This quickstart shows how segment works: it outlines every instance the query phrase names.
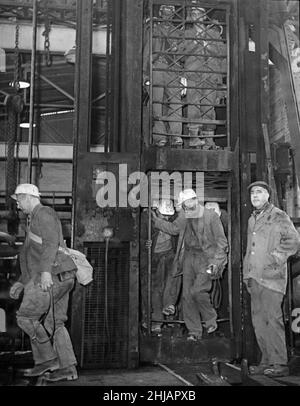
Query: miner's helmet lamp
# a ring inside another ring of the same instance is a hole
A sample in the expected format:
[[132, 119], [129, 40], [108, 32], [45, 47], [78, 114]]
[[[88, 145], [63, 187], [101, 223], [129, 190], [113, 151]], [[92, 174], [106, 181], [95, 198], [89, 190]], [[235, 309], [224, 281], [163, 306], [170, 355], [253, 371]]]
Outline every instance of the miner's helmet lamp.
[[170, 216], [174, 215], [175, 212], [173, 202], [170, 200], [162, 200], [159, 205], [158, 208], [159, 213], [163, 215], [167, 215]]
[[175, 7], [174, 5], [170, 5], [164, 4], [165, 5], [161, 5], [159, 9], [159, 15], [162, 17], [172, 17], [174, 15], [175, 11]]

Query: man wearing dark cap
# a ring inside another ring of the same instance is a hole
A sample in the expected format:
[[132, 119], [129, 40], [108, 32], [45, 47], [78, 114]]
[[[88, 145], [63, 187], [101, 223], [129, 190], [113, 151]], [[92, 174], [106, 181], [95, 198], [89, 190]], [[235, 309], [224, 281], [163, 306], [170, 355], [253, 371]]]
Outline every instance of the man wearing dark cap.
[[300, 246], [300, 238], [292, 222], [287, 214], [269, 202], [271, 191], [270, 186], [262, 181], [256, 181], [248, 186], [250, 197], [254, 210], [248, 222], [247, 248], [243, 268], [243, 278], [251, 298], [251, 307], [252, 321], [257, 341], [262, 354], [260, 365], [250, 367], [250, 374], [264, 374], [271, 377], [284, 376], [289, 374], [283, 315], [281, 307], [287, 284], [287, 258], [296, 253]]

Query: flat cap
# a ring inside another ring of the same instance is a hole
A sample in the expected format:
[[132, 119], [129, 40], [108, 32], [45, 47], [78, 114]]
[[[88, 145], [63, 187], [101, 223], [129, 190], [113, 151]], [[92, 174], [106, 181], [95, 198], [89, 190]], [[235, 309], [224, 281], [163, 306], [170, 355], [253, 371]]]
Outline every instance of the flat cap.
[[256, 181], [252, 183], [247, 187], [249, 188], [247, 188], [249, 192], [251, 191], [252, 187], [258, 186], [263, 188], [267, 190], [270, 195], [271, 193], [271, 189], [270, 187], [266, 182], [262, 181]]

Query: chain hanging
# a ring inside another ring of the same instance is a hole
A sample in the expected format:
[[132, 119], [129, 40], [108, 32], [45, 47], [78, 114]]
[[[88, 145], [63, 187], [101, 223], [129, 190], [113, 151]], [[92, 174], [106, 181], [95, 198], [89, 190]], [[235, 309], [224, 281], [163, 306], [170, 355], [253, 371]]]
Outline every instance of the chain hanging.
[[20, 87], [20, 82], [19, 84], [20, 78], [20, 63], [19, 44], [19, 31], [20, 27], [18, 23], [18, 21], [16, 25], [15, 38], [15, 45], [14, 54], [15, 58], [14, 75], [14, 87], [16, 91], [19, 91]]
[[45, 60], [46, 66], [48, 66], [48, 67], [52, 65], [52, 58], [50, 52], [50, 44], [49, 35], [51, 28], [51, 22], [49, 18], [48, 12], [47, 3], [45, 3], [45, 29], [43, 33], [42, 34], [45, 38], [44, 42]]

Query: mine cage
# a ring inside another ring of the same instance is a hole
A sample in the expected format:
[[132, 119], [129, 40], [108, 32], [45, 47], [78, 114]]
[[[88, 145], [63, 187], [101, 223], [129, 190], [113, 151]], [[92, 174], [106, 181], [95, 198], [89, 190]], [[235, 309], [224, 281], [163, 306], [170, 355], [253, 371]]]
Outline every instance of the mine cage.
[[[149, 5], [144, 12], [144, 29], [143, 80], [145, 95], [145, 109], [148, 110], [149, 118], [146, 122], [150, 126], [144, 131], [149, 144], [165, 144], [175, 148], [202, 148], [207, 150], [230, 147], [230, 102], [229, 85], [230, 66], [229, 62], [230, 46], [229, 16], [231, 7], [227, 4], [186, 1], [167, 3], [174, 11], [173, 15], [168, 18], [161, 14], [161, 8], [165, 6], [167, 2], [155, 1], [149, 1]], [[202, 10], [202, 14], [196, 14], [193, 18], [193, 10]]]
[[[185, 182], [185, 188], [192, 188], [198, 191], [197, 195], [202, 204], [209, 202], [218, 203], [221, 211], [221, 220], [229, 243], [228, 262], [221, 279], [213, 282], [210, 296], [218, 315], [217, 321], [219, 325], [218, 333], [214, 340], [210, 341], [204, 332], [204, 339], [202, 343], [202, 349], [197, 354], [193, 353], [194, 360], [204, 360], [206, 351], [211, 351], [210, 344], [215, 348], [219, 355], [224, 358], [230, 358], [230, 341], [233, 337], [232, 308], [232, 272], [230, 255], [231, 237], [231, 226], [230, 222], [231, 214], [230, 177], [229, 173], [179, 172], [154, 172], [148, 173], [149, 194], [149, 203], [142, 214], [140, 221], [140, 303], [141, 358], [144, 362], [152, 360], [169, 362], [173, 362], [178, 358], [191, 359], [192, 355], [184, 347], [187, 333], [185, 329], [182, 311], [182, 292], [180, 287], [179, 298], [176, 305], [176, 313], [171, 317], [162, 315], [156, 319], [152, 312], [153, 285], [152, 280], [152, 274], [155, 268], [153, 261], [153, 251], [145, 246], [145, 238], [152, 240], [152, 230], [151, 212], [160, 200], [165, 200], [167, 195], [173, 203], [175, 208], [179, 190], [183, 190], [183, 182]], [[153, 326], [158, 324], [162, 326], [158, 336], [153, 331]], [[163, 350], [158, 356], [157, 349], [161, 339]], [[171, 217], [172, 221], [180, 214], [177, 213]], [[166, 179], [172, 179], [167, 184]]]

